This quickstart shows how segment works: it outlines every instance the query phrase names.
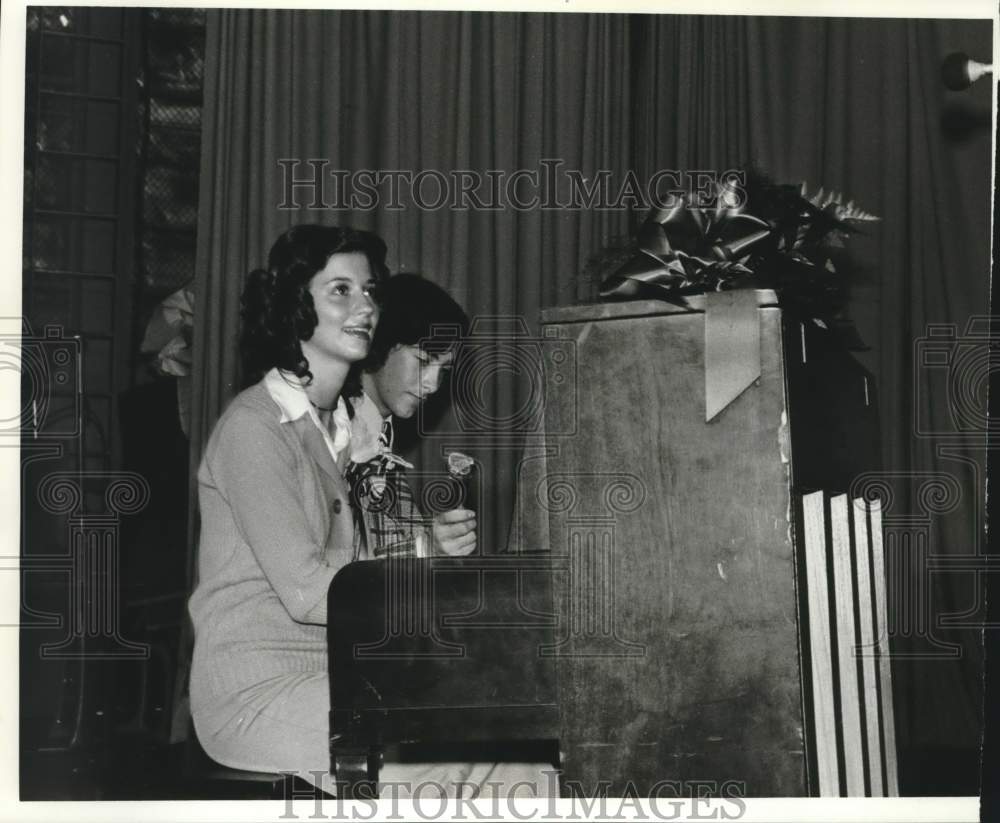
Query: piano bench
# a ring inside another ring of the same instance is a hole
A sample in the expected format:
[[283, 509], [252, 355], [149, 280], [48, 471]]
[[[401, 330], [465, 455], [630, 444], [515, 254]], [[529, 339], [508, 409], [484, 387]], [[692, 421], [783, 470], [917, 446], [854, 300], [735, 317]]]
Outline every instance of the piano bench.
[[307, 781], [297, 776], [278, 773], [247, 771], [214, 764], [212, 768], [191, 780], [190, 790], [197, 798], [227, 800], [283, 800], [287, 798], [306, 799], [313, 797], [328, 798], [327, 794]]
[[283, 800], [287, 797], [303, 798], [328, 796], [319, 789], [300, 777], [281, 773], [244, 770], [223, 765], [212, 759], [202, 747], [192, 724], [189, 724], [187, 739], [184, 744], [183, 781], [186, 795], [191, 799], [250, 800]]

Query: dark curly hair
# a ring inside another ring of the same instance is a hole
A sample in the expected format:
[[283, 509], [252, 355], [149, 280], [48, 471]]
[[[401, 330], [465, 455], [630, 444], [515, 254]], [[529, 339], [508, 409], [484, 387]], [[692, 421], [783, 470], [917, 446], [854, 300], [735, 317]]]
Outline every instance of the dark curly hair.
[[311, 224], [292, 226], [276, 240], [269, 253], [267, 269], [256, 269], [247, 275], [241, 300], [242, 327], [240, 345], [244, 386], [256, 383], [273, 367], [291, 372], [308, 382], [312, 376], [300, 345], [301, 341], [310, 339], [318, 322], [312, 297], [308, 289], [312, 277], [324, 268], [333, 254], [361, 252], [367, 257], [374, 277], [381, 284], [389, 274], [385, 262], [386, 244], [376, 235], [367, 231]]
[[469, 333], [469, 319], [459, 304], [441, 287], [415, 273], [400, 273], [389, 278], [380, 289], [381, 314], [368, 355], [359, 365], [364, 372], [374, 372], [383, 367], [394, 345], [418, 345], [432, 356], [445, 353]]

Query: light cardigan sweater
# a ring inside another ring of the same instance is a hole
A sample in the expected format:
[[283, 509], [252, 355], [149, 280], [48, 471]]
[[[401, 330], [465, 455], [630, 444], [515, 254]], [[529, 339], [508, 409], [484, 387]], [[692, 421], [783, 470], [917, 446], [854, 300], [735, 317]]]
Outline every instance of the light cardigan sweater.
[[255, 685], [288, 674], [327, 671], [326, 627], [326, 592], [335, 573], [354, 558], [356, 546], [348, 490], [336, 460], [346, 460], [350, 429], [342, 402], [334, 416], [337, 426], [336, 437], [326, 435], [302, 388], [273, 369], [264, 380], [238, 395], [220, 418], [207, 445], [198, 475], [201, 522], [198, 583], [188, 605], [196, 633], [191, 676], [192, 711], [215, 704]]
[[[341, 474], [349, 440], [346, 410], [338, 404], [336, 437], [327, 436], [303, 392], [273, 373], [235, 398], [220, 419], [208, 443], [198, 475], [202, 525], [199, 553], [199, 582], [188, 604], [196, 632], [190, 688], [192, 714], [200, 741], [211, 757], [234, 768], [272, 771], [289, 770], [335, 794], [329, 767], [327, 648], [325, 633], [327, 588], [337, 570], [354, 558], [356, 543], [346, 484]], [[476, 786], [488, 797], [535, 783], [537, 796], [545, 796], [555, 784], [544, 775], [545, 764], [491, 763], [398, 763], [387, 761], [380, 777], [404, 793], [437, 784], [452, 796], [463, 787]]]

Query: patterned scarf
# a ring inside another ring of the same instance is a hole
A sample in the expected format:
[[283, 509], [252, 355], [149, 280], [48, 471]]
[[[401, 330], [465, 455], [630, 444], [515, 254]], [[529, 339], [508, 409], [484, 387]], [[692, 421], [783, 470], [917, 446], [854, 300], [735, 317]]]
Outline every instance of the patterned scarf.
[[425, 519], [416, 504], [405, 471], [406, 462], [391, 452], [393, 437], [391, 419], [387, 419], [383, 424], [379, 440], [379, 454], [362, 463], [351, 462], [345, 473], [350, 489], [356, 524], [369, 556], [374, 558], [387, 557], [416, 556], [418, 537], [425, 540]]

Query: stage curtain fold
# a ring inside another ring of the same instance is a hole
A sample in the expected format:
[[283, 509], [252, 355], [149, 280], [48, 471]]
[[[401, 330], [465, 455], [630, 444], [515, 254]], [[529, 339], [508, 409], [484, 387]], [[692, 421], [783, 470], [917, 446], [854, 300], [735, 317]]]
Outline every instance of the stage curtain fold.
[[[421, 190], [424, 205], [436, 205], [439, 187], [432, 174], [469, 170], [489, 181], [488, 171], [524, 169], [540, 182], [498, 196], [526, 197], [541, 189], [542, 160], [555, 159], [590, 176], [604, 169], [619, 181], [629, 165], [630, 94], [628, 20], [625, 16], [341, 13], [227, 10], [209, 13], [197, 272], [196, 364], [192, 457], [196, 460], [219, 413], [239, 387], [237, 346], [239, 297], [244, 273], [265, 262], [268, 247], [284, 228], [298, 222], [346, 223], [379, 232], [389, 245], [391, 269], [420, 272], [450, 291], [482, 329], [502, 327], [509, 318], [523, 318], [534, 334], [540, 306], [572, 303], [592, 295], [594, 284], [581, 282], [578, 273], [605, 236], [627, 232], [627, 212], [507, 208], [484, 210], [419, 207], [402, 191], [398, 209], [387, 203], [369, 211], [321, 207], [338, 204], [334, 170], [401, 170], [427, 174]], [[516, 454], [508, 450], [483, 455], [486, 487], [480, 524], [487, 545], [502, 548], [507, 538]], [[531, 400], [527, 382], [497, 365], [478, 399], [496, 419], [513, 416]], [[316, 209], [313, 190], [301, 186], [289, 192], [280, 160], [301, 161], [293, 170], [297, 180], [310, 178], [318, 167], [325, 176]], [[422, 442], [420, 460], [441, 464], [441, 441]]]
[[[961, 434], [954, 407], [962, 392], [984, 391], [984, 374], [968, 369], [968, 386], [942, 391], [943, 383], [917, 357], [917, 346], [932, 324], [953, 324], [959, 341], [972, 317], [987, 314], [990, 258], [990, 93], [985, 83], [964, 93], [949, 92], [942, 84], [939, 65], [947, 53], [961, 50], [984, 57], [992, 52], [989, 23], [976, 21], [644, 16], [634, 55], [648, 69], [636, 75], [636, 159], [646, 175], [660, 167], [715, 170], [755, 165], [777, 182], [807, 182], [809, 192], [834, 188], [880, 218], [848, 244], [858, 267], [849, 312], [869, 350], [856, 355], [876, 375], [882, 424], [882, 459], [895, 495], [891, 514], [925, 518], [927, 542], [903, 546], [890, 547], [890, 600], [893, 604], [897, 718], [907, 774], [933, 778], [932, 758], [948, 751], [977, 752], [981, 710], [981, 647], [977, 627], [984, 618], [980, 582], [972, 573], [936, 573], [930, 570], [944, 559], [984, 552], [985, 438]], [[919, 491], [937, 475], [950, 475], [962, 491], [953, 506], [929, 507]]]
[[[869, 350], [858, 355], [878, 380], [885, 468], [909, 477], [896, 504], [916, 510], [920, 477], [937, 470], [952, 473], [962, 482], [963, 499], [934, 525], [931, 553], [974, 554], [982, 533], [982, 452], [967, 441], [951, 450], [915, 431], [916, 408], [943, 430], [952, 424], [948, 397], [934, 394], [932, 377], [915, 363], [915, 345], [930, 323], [956, 323], [961, 334], [969, 317], [986, 313], [989, 263], [990, 89], [984, 85], [960, 96], [942, 88], [939, 61], [950, 51], [991, 54], [988, 22], [632, 15], [275, 11], [226, 9], [209, 11], [197, 267], [192, 470], [218, 414], [238, 388], [238, 301], [243, 274], [262, 263], [278, 232], [296, 222], [349, 223], [380, 232], [389, 246], [391, 268], [421, 272], [450, 291], [482, 325], [497, 317], [522, 317], [534, 333], [539, 308], [592, 299], [597, 285], [581, 275], [591, 255], [635, 224], [641, 215], [624, 210], [421, 208], [405, 197], [399, 209], [310, 208], [305, 189], [290, 209], [279, 159], [327, 161], [324, 170], [543, 171], [541, 160], [557, 160], [587, 176], [605, 169], [618, 185], [630, 169], [641, 182], [660, 169], [720, 171], [755, 163], [775, 180], [837, 189], [883, 219], [850, 241], [862, 275], [854, 288], [850, 312]], [[959, 658], [898, 661], [899, 740], [904, 748], [976, 747], [979, 715], [977, 632], [936, 632], [959, 643]], [[505, 545], [518, 457], [512, 450], [483, 454], [486, 487], [479, 531], [491, 549]], [[913, 571], [932, 585], [915, 618], [931, 623], [944, 612], [977, 611], [975, 580]], [[483, 402], [496, 419], [513, 414], [527, 402], [524, 383], [500, 368], [483, 389]], [[440, 465], [442, 440], [426, 439], [415, 456], [419, 466]], [[895, 641], [903, 652], [927, 651], [927, 638], [902, 636]], [[441, 430], [460, 433], [458, 422], [449, 417]]]

